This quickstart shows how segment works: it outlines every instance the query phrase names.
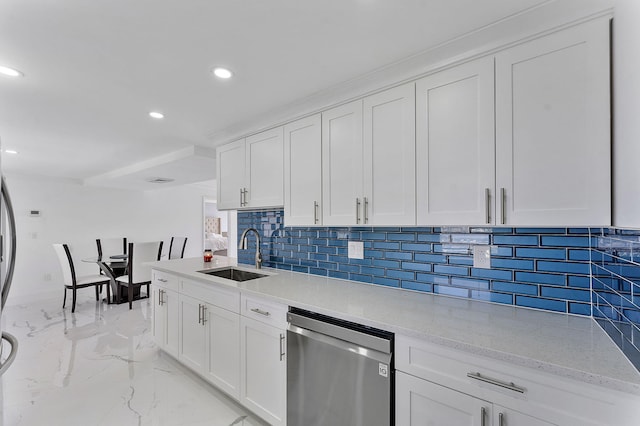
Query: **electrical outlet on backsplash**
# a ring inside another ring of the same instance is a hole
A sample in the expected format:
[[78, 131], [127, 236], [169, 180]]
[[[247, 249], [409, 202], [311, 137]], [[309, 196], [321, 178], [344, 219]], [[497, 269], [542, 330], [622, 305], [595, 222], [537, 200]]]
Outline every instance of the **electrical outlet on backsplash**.
[[[636, 346], [640, 332], [640, 231], [602, 228], [497, 228], [456, 226], [444, 227], [285, 227], [283, 210], [238, 212], [238, 235], [249, 226], [262, 231], [264, 266], [406, 289], [578, 315], [593, 316], [636, 365], [640, 368], [640, 352]], [[491, 268], [474, 268], [473, 263], [473, 246], [490, 245]], [[348, 240], [364, 241], [364, 259], [348, 258]], [[238, 251], [239, 263], [253, 264], [255, 247]]]

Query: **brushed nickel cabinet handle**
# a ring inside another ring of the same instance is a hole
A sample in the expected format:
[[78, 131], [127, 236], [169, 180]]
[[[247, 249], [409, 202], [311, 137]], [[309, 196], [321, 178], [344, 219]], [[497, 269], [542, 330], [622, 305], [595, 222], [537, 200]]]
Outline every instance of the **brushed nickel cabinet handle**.
[[207, 309], [206, 305], [202, 305], [202, 325], [205, 326], [206, 320], [206, 309]]
[[270, 312], [261, 310], [262, 309], [256, 308], [252, 308], [254, 309], [250, 309], [250, 311], [264, 316], [270, 316]]
[[501, 188], [501, 224], [506, 224], [506, 192], [505, 188]]
[[158, 281], [165, 283], [169, 281], [167, 279], [159, 278], [158, 277]]
[[201, 324], [202, 322], [202, 306], [203, 305], [199, 304], [199, 316], [198, 323]]
[[244, 188], [244, 202], [243, 206], [247, 206], [248, 204], [247, 198], [248, 190], [247, 188]]
[[481, 426], [485, 426], [486, 424], [486, 411], [485, 407], [481, 407]]
[[512, 382], [508, 383], [484, 376], [479, 373], [473, 373], [469, 372], [471, 373], [467, 373], [467, 377], [476, 380], [480, 381], [501, 387], [506, 388], [506, 389], [520, 393], [525, 393], [525, 389], [521, 387], [517, 386]]
[[501, 411], [498, 416], [499, 420], [499, 426], [505, 426], [504, 423], [504, 415]]
[[367, 224], [368, 222], [368, 198], [366, 197], [363, 198], [364, 204], [364, 209], [363, 207], [364, 213], [363, 212], [364, 219], [364, 224]]
[[243, 204], [243, 195], [244, 191], [243, 188], [241, 188], [239, 189], [240, 193], [240, 205], [242, 208]]
[[284, 346], [284, 342], [285, 338], [284, 334], [280, 334], [280, 361], [282, 361], [285, 355]]
[[316, 201], [314, 201], [314, 224], [317, 224], [318, 222], [318, 211], [319, 203]]
[[360, 205], [361, 203], [359, 198], [356, 198], [356, 224], [359, 224], [360, 222]]
[[485, 199], [486, 219], [486, 223], [489, 224], [491, 223], [490, 219], [490, 190], [489, 188], [485, 188]]

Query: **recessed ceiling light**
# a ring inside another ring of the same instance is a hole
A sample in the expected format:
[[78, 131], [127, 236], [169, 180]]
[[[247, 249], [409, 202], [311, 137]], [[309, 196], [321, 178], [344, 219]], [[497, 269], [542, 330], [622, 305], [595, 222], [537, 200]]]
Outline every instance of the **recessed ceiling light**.
[[153, 112], [149, 112], [149, 116], [156, 119], [160, 119], [164, 118], [164, 114], [160, 113], [161, 112], [151, 111]]
[[217, 67], [213, 69], [213, 74], [218, 77], [223, 79], [227, 79], [233, 77], [233, 73], [229, 70], [225, 68], [219, 67]]
[[24, 76], [22, 75], [24, 74], [17, 70], [8, 67], [2, 66], [0, 64], [0, 74], [1, 74], [12, 77], [17, 77]]
[[18, 154], [18, 152], [14, 150], [7, 149], [6, 151], [5, 149], [5, 153], [12, 154]]

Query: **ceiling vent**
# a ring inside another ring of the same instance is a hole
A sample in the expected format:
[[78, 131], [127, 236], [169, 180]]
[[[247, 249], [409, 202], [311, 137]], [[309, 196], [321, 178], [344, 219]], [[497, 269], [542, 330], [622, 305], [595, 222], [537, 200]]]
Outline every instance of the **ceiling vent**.
[[161, 184], [173, 182], [176, 179], [168, 178], [157, 177], [153, 177], [146, 180], [146, 181], [150, 183], [154, 183]]

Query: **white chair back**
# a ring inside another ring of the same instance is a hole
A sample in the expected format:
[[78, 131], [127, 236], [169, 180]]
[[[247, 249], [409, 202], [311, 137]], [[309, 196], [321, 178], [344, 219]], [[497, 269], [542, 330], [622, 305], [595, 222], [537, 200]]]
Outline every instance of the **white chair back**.
[[169, 259], [178, 259], [183, 258], [184, 252], [185, 246], [186, 248], [187, 237], [172, 237], [171, 239], [170, 248], [168, 256]]
[[129, 266], [130, 282], [134, 283], [138, 283], [151, 281], [151, 266], [145, 265], [145, 263], [158, 260], [159, 252], [161, 248], [161, 242], [147, 242], [143, 243], [129, 243], [129, 255], [132, 262]]
[[[103, 239], [96, 239], [96, 245], [99, 241], [102, 253], [102, 259], [107, 261], [111, 255], [121, 255], [126, 253], [126, 238], [105, 238]], [[100, 255], [99, 251], [97, 255]]]
[[55, 251], [62, 270], [63, 278], [64, 285], [73, 285], [73, 276], [70, 261], [72, 261], [67, 255], [66, 251], [63, 244], [52, 244]]

